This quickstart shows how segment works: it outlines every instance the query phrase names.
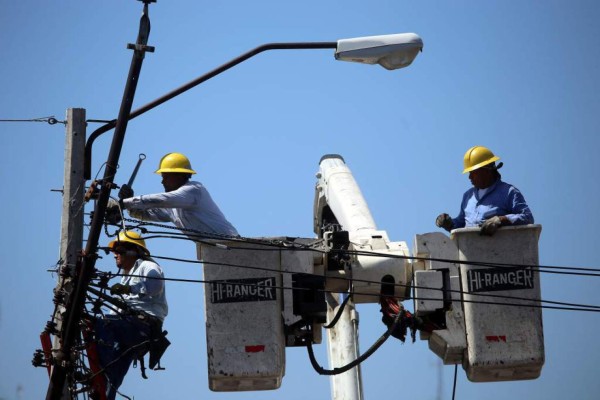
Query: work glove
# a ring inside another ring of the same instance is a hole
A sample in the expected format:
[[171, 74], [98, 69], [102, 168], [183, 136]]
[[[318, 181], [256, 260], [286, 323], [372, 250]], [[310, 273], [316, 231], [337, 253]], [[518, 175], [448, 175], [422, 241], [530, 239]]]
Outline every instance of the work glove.
[[128, 185], [127, 184], [123, 184], [120, 189], [118, 193], [118, 197], [123, 200], [129, 198], [134, 197], [134, 192], [132, 188]]
[[449, 232], [450, 232], [453, 226], [453, 222], [451, 217], [447, 214], [445, 213], [441, 213], [436, 219], [436, 226], [437, 226], [444, 229]]
[[107, 206], [106, 211], [105, 218], [108, 223], [115, 224], [115, 225], [120, 223], [121, 221], [121, 214], [120, 207], [118, 202], [111, 198], [110, 197]]
[[502, 223], [502, 222], [499, 216], [495, 216], [486, 220], [482, 223], [481, 228], [480, 234], [483, 235], [491, 236], [495, 234], [499, 227], [501, 227]]
[[131, 292], [131, 287], [128, 285], [124, 285], [120, 283], [117, 283], [112, 286], [111, 285], [110, 291], [111, 295], [123, 295], [130, 294]]

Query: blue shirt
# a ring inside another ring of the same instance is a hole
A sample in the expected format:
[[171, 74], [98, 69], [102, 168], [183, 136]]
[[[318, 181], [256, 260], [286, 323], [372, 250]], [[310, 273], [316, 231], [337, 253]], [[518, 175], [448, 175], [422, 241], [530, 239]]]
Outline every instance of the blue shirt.
[[463, 196], [459, 215], [453, 219], [453, 224], [452, 229], [478, 226], [485, 220], [495, 216], [506, 216], [513, 225], [533, 224], [534, 219], [530, 209], [520, 191], [515, 187], [498, 179], [493, 185], [488, 188], [484, 195], [480, 199], [478, 189], [473, 187], [466, 192]]

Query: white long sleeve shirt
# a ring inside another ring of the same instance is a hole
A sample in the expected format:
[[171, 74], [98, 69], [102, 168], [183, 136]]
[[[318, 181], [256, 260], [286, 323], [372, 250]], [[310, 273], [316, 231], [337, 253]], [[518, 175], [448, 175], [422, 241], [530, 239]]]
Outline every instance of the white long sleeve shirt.
[[151, 259], [138, 259], [133, 267], [127, 275], [122, 276], [120, 284], [129, 285], [132, 293], [123, 295], [123, 298], [128, 305], [133, 308], [147, 313], [163, 321], [168, 313], [168, 308], [165, 291], [164, 276], [160, 266]]
[[[172, 222], [178, 227], [184, 229], [192, 229], [196, 231], [232, 236], [239, 236], [238, 232], [226, 218], [212, 199], [209, 193], [201, 183], [193, 181], [189, 181], [178, 189], [170, 192], [138, 196], [126, 199], [122, 202], [132, 217], [142, 220], [168, 222]], [[183, 232], [193, 236], [193, 233]]]

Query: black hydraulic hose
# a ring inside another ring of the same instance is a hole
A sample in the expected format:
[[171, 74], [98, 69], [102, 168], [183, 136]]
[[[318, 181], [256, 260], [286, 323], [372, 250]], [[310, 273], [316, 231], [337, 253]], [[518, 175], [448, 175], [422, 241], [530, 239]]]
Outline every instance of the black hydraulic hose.
[[319, 365], [314, 355], [312, 344], [310, 340], [307, 341], [307, 348], [311, 364], [317, 373], [321, 375], [328, 375], [328, 376], [341, 374], [357, 366], [368, 358], [386, 341], [401, 321], [402, 317], [404, 314], [404, 309], [399, 311], [393, 323], [383, 335], [364, 353], [349, 363], [341, 367], [335, 367], [332, 369], [326, 369]]
[[330, 323], [326, 325], [323, 325], [323, 328], [328, 329], [330, 329], [334, 327], [339, 320], [347, 304], [351, 297], [352, 296], [348, 293], [338, 309], [337, 313], [336, 314]]

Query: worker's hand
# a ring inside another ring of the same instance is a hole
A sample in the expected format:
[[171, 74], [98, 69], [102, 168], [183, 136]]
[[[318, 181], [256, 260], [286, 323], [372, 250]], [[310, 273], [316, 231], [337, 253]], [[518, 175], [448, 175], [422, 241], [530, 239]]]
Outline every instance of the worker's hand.
[[450, 232], [453, 226], [453, 222], [451, 217], [447, 214], [445, 213], [441, 213], [436, 219], [436, 226], [437, 226], [444, 229], [449, 232]]
[[119, 224], [121, 221], [121, 214], [120, 207], [118, 202], [111, 198], [110, 197], [107, 206], [106, 211], [105, 218], [108, 223], [115, 224]]
[[134, 197], [134, 192], [132, 188], [128, 185], [127, 184], [123, 184], [120, 189], [118, 195], [119, 198], [121, 199], [125, 199], [129, 198]]
[[120, 283], [117, 283], [112, 286], [111, 285], [110, 291], [111, 295], [123, 295], [130, 294], [131, 292], [131, 287], [128, 285], [124, 285]]
[[495, 234], [498, 229], [498, 228], [502, 226], [502, 222], [500, 217], [499, 216], [495, 216], [486, 220], [485, 220], [481, 226], [481, 229], [480, 234], [483, 235], [491, 236]]

